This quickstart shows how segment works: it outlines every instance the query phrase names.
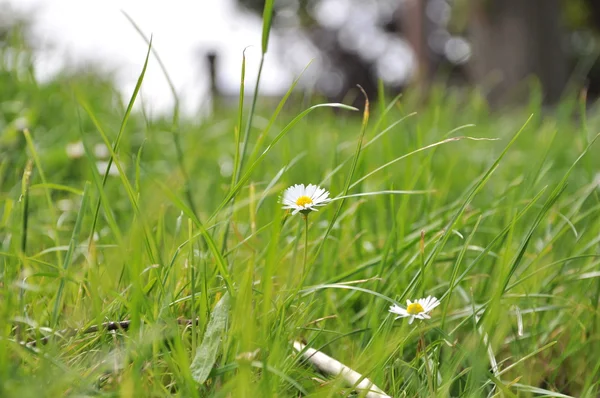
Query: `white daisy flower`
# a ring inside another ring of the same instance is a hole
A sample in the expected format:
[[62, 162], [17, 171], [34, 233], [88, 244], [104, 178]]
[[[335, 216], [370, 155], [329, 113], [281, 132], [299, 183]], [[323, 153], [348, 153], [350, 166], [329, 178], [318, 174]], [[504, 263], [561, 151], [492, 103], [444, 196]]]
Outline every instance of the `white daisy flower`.
[[437, 298], [430, 296], [426, 298], [419, 299], [412, 303], [411, 300], [407, 300], [407, 305], [406, 309], [403, 308], [395, 304], [390, 307], [389, 311], [393, 313], [399, 315], [394, 319], [409, 317], [409, 324], [413, 323], [414, 319], [429, 319], [431, 318], [429, 314], [432, 310], [440, 304], [440, 302]]
[[282, 209], [291, 209], [293, 210], [292, 214], [296, 214], [299, 212], [306, 214], [312, 211], [317, 211], [316, 207], [325, 205], [331, 201], [328, 191], [316, 185], [310, 184], [305, 187], [304, 184], [297, 184], [285, 189], [281, 202], [284, 205]]

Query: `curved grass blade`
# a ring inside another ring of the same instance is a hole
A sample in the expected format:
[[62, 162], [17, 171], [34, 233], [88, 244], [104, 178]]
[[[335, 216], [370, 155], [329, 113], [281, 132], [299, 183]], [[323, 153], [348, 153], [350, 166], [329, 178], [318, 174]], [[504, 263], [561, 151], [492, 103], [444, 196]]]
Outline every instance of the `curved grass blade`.
[[383, 299], [393, 304], [399, 305], [399, 303], [393, 299], [382, 294], [371, 290], [351, 285], [343, 284], [321, 284], [323, 285], [318, 285], [310, 287], [300, 290], [300, 293], [309, 294], [314, 292], [318, 290], [327, 289], [343, 289], [359, 291], [373, 295]]
[[350, 186], [350, 190], [374, 174], [380, 171], [397, 162], [415, 154], [447, 143], [452, 142], [459, 141], [465, 139], [479, 141], [494, 141], [498, 139], [490, 138], [481, 138], [465, 136], [458, 137], [454, 137], [443, 140], [420, 148], [397, 158], [377, 168], [371, 172], [364, 176], [359, 179]]

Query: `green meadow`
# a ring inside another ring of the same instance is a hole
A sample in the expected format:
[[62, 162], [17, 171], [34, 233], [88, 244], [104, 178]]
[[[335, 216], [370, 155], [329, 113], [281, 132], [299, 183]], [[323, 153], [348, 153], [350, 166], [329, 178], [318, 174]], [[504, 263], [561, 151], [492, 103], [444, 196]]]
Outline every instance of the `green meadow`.
[[[293, 93], [274, 100], [253, 95], [241, 84], [239, 101], [216, 109], [208, 118], [180, 116], [177, 107], [168, 116], [152, 117], [138, 107], [145, 68], [129, 101], [123, 102], [109, 76], [90, 72], [65, 72], [46, 84], [35, 81], [30, 52], [22, 47], [8, 56], [5, 46], [0, 67], [0, 397], [163, 397], [383, 397], [358, 385], [365, 378], [391, 397], [595, 397], [600, 396], [600, 144], [595, 140], [600, 129], [600, 109], [576, 89], [554, 107], [542, 107], [540, 90], [532, 80], [528, 104], [492, 111], [479, 90], [434, 85], [426, 95], [410, 89], [395, 99], [384, 91], [367, 102], [358, 88], [344, 103], [360, 103], [359, 109]], [[281, 196], [294, 184], [315, 184], [329, 190], [332, 201], [305, 215], [282, 209]], [[423, 320], [396, 319], [388, 308], [432, 295], [442, 302]], [[337, 360], [361, 375], [354, 383], [317, 367], [308, 347]], [[265, 20], [263, 54], [268, 50], [269, 17]]]

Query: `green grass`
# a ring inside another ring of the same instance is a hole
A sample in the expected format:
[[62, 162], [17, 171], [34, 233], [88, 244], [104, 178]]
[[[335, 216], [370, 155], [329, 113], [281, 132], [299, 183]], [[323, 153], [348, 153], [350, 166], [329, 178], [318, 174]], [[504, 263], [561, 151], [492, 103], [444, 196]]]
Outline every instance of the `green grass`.
[[[30, 70], [0, 57], [0, 92], [0, 397], [58, 396], [313, 397], [358, 396], [339, 379], [320, 373], [293, 351], [292, 341], [301, 340], [363, 374], [391, 396], [593, 396], [600, 395], [600, 216], [600, 143], [591, 144], [600, 128], [600, 110], [594, 105], [587, 112], [576, 97], [568, 97], [557, 107], [542, 109], [537, 91], [525, 107], [492, 113], [479, 93], [434, 86], [425, 105], [409, 93], [399, 99], [371, 99], [371, 114], [321, 105], [316, 97], [305, 108], [292, 97], [276, 108], [258, 96], [239, 109], [218, 109], [209, 119], [198, 122], [178, 117], [150, 120], [120, 102], [109, 79], [90, 74], [65, 74], [44, 85], [34, 81]], [[349, 195], [309, 215], [307, 237], [303, 217], [286, 214], [277, 200], [285, 188], [296, 183], [322, 183], [334, 196]], [[429, 295], [443, 299], [429, 321], [408, 325], [407, 320], [394, 320], [387, 310], [390, 304]], [[107, 142], [119, 175], [98, 173], [94, 147]], [[95, 324], [130, 320], [117, 330], [84, 331]], [[86, 152], [69, 159], [65, 147], [82, 139]], [[497, 140], [451, 139], [464, 136]], [[21, 60], [30, 68], [27, 50]]]

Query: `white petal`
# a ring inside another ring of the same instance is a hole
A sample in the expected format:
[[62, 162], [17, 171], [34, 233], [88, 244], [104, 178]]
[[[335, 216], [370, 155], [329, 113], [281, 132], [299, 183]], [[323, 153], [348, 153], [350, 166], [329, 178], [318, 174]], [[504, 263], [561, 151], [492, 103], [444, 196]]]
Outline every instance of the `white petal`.
[[296, 187], [290, 187], [284, 191], [283, 200], [288, 200], [296, 202], [295, 201], [296, 197], [295, 188]]
[[294, 196], [297, 196], [302, 194], [304, 190], [304, 186], [302, 185], [296, 184], [289, 188], [289, 193]]
[[429, 302], [428, 308], [426, 312], [428, 312], [432, 310], [441, 304], [439, 300], [437, 298], [433, 297], [430, 303]]
[[305, 194], [307, 196], [312, 199], [314, 198], [314, 194], [318, 187], [315, 185], [309, 184], [306, 189]]
[[389, 312], [391, 312], [402, 316], [403, 317], [407, 316], [409, 315], [405, 309], [397, 305], [392, 305], [394, 306], [390, 306]]
[[415, 318], [414, 316], [412, 317], [410, 317], [408, 324], [409, 322], [409, 325], [413, 323]]
[[313, 200], [316, 201], [323, 201], [326, 197], [328, 192], [321, 188], [320, 188], [315, 192]]
[[282, 204], [293, 206], [296, 205], [295, 201], [289, 198], [285, 198], [282, 200]]
[[[433, 298], [429, 297], [427, 303], [427, 308], [430, 309], [432, 308], [433, 300]], [[427, 311], [429, 311], [428, 309]]]
[[332, 199], [328, 198], [328, 193], [326, 196], [321, 199], [320, 200], [321, 203], [328, 203], [332, 201], [330, 200]]
[[325, 204], [331, 201], [331, 200], [327, 198], [328, 194], [329, 193], [326, 193], [318, 197], [313, 200], [316, 203]]

